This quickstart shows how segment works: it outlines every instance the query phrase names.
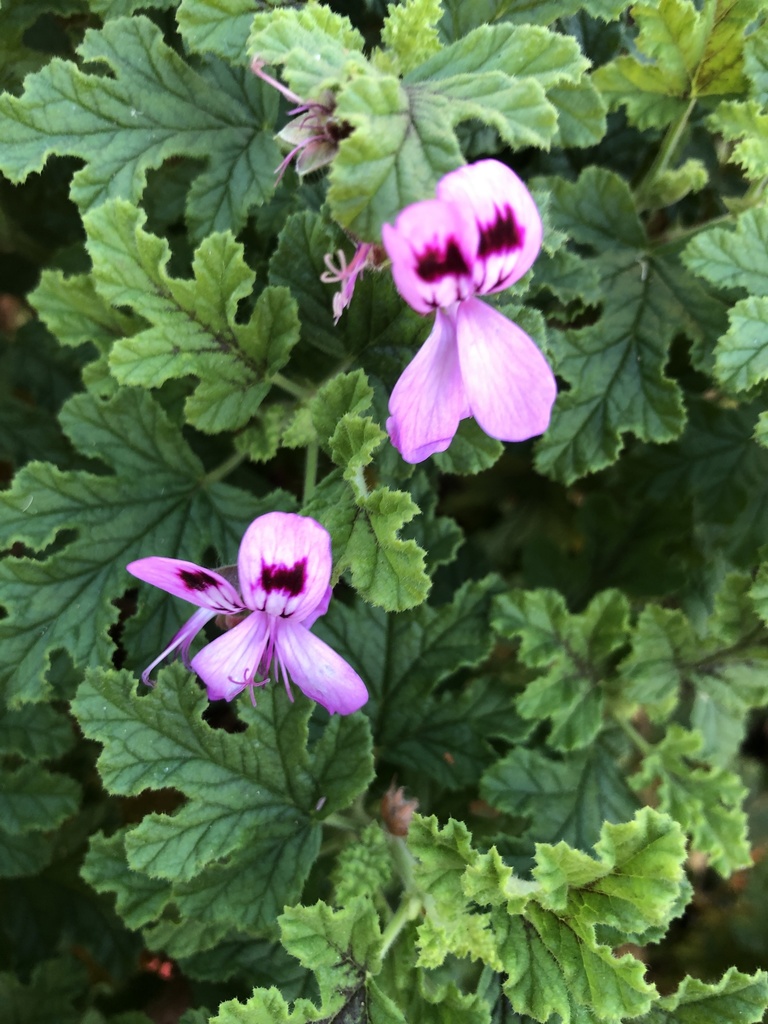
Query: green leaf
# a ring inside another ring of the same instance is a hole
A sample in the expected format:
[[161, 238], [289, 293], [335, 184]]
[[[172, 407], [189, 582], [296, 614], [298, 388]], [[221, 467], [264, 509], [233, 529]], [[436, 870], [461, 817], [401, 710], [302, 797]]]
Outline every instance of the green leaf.
[[216, 157], [197, 179], [190, 195], [188, 213], [193, 229], [200, 238], [212, 230], [241, 229], [250, 208], [273, 195], [275, 169], [281, 156], [270, 134], [278, 99], [247, 70], [237, 71], [213, 63], [198, 73], [163, 42], [160, 30], [147, 18], [140, 15], [125, 19], [109, 20], [100, 31], [88, 30], [78, 51], [84, 62], [104, 65], [114, 76], [82, 73], [73, 62], [55, 58], [41, 71], [25, 80], [25, 93], [18, 98], [7, 95], [0, 98], [0, 130], [4, 139], [0, 168], [13, 181], [24, 181], [29, 173], [40, 170], [51, 154], [78, 156], [87, 163], [73, 178], [72, 198], [84, 211], [110, 198], [122, 197], [136, 203], [144, 190], [147, 171], [178, 155], [208, 160], [213, 151]]
[[488, 627], [491, 597], [497, 586], [496, 578], [491, 577], [478, 582], [468, 582], [457, 591], [451, 603], [435, 608], [425, 605], [415, 610], [397, 615], [389, 615], [360, 601], [349, 607], [336, 601], [313, 630], [351, 663], [366, 681], [371, 696], [365, 710], [376, 724], [376, 744], [397, 762], [399, 746], [407, 744], [414, 753], [419, 743], [419, 732], [428, 728], [430, 711], [420, 714], [418, 709], [436, 687], [462, 668], [477, 665], [488, 656], [494, 642]]
[[551, 333], [550, 344], [555, 368], [572, 386], [559, 394], [548, 431], [538, 444], [537, 467], [566, 483], [615, 462], [629, 430], [642, 440], [661, 443], [678, 437], [685, 423], [680, 387], [664, 373], [672, 340], [680, 332], [698, 344], [718, 336], [723, 307], [670, 257], [662, 258], [648, 251], [629, 189], [618, 176], [598, 168], [588, 168], [575, 183], [552, 179], [553, 200], [550, 209], [554, 225], [576, 241], [599, 250], [594, 265], [599, 272], [603, 312], [591, 326]]
[[246, 63], [247, 57], [244, 42], [247, 38], [255, 12], [253, 0], [182, 0], [176, 14], [179, 29], [189, 49], [198, 53], [212, 52], [234, 65]]
[[189, 423], [211, 434], [241, 428], [254, 416], [271, 386], [271, 378], [287, 361], [300, 333], [296, 309], [287, 288], [268, 287], [259, 295], [250, 319], [244, 325], [236, 322], [238, 302], [252, 293], [255, 276], [244, 261], [243, 248], [229, 233], [209, 235], [195, 252], [192, 280], [169, 277], [166, 267], [171, 253], [167, 242], [144, 231], [144, 212], [120, 200], [103, 204], [85, 218], [89, 251], [94, 263], [94, 280], [100, 293], [114, 305], [131, 307], [151, 324], [148, 328], [114, 342], [109, 358], [110, 369], [120, 384], [156, 388], [172, 377], [197, 376], [198, 383], [185, 408]]
[[80, 1010], [76, 1008], [87, 988], [87, 975], [85, 967], [71, 956], [54, 960], [45, 960], [38, 964], [27, 984], [23, 984], [13, 973], [0, 973], [0, 1003], [8, 1020], [16, 1024], [80, 1024], [82, 1018]]
[[433, 456], [434, 461], [442, 473], [464, 475], [474, 475], [492, 467], [502, 455], [504, 450], [502, 443], [485, 434], [474, 419], [470, 418], [461, 421], [459, 428], [448, 449]]
[[79, 804], [80, 788], [74, 780], [62, 774], [50, 772], [36, 765], [28, 764], [15, 769], [0, 769], [0, 811], [3, 831], [11, 835], [19, 835], [32, 831], [47, 831], [59, 825], [76, 811]]
[[75, 740], [71, 722], [66, 716], [49, 705], [28, 705], [15, 710], [10, 710], [0, 707], [0, 755], [15, 754], [27, 760], [35, 761], [59, 758], [69, 751]]
[[107, 838], [100, 833], [91, 837], [88, 851], [82, 869], [82, 878], [99, 893], [116, 893], [116, 910], [130, 929], [138, 929], [158, 918], [170, 899], [171, 887], [167, 881], [153, 878], [138, 870], [129, 870], [125, 843], [127, 832], [123, 830]]
[[595, 17], [608, 21], [614, 20], [626, 10], [626, 0], [476, 0], [470, 6], [461, 0], [442, 0], [445, 13], [441, 26], [443, 33], [451, 40], [461, 38], [474, 28], [490, 22], [505, 21], [527, 24], [550, 24], [561, 18], [568, 18], [581, 9]]
[[697, 978], [686, 977], [676, 992], [660, 999], [650, 1012], [638, 1019], [635, 1024], [759, 1024], [768, 1005], [768, 976], [763, 970], [751, 975], [744, 974], [731, 967], [717, 983], [705, 983]]
[[692, 767], [702, 747], [702, 736], [673, 723], [663, 738], [646, 756], [639, 772], [628, 780], [637, 791], [658, 781], [659, 808], [673, 816], [690, 835], [694, 848], [706, 853], [712, 867], [725, 877], [751, 864], [750, 848], [747, 837], [747, 819], [741, 805], [747, 792], [737, 775], [721, 768]]
[[622, 822], [631, 818], [637, 804], [627, 787], [613, 752], [604, 742], [598, 741], [587, 752], [568, 755], [558, 762], [537, 751], [518, 747], [486, 771], [481, 781], [481, 796], [492, 806], [508, 814], [524, 816], [530, 820], [529, 835], [537, 842], [555, 842], [562, 840], [577, 849], [588, 850], [597, 842], [603, 822]]
[[752, 93], [755, 99], [764, 104], [768, 103], [768, 26], [764, 23], [749, 35], [745, 42], [744, 51], [744, 70], [752, 85]]
[[337, 858], [333, 877], [335, 905], [343, 907], [356, 897], [368, 897], [373, 898], [391, 882], [393, 873], [393, 864], [384, 830], [378, 822], [371, 822], [362, 833], [342, 849]]
[[[182, 914], [203, 923], [244, 930], [269, 929], [283, 904], [295, 900], [320, 847], [319, 803], [324, 815], [344, 806], [369, 783], [372, 772], [371, 742], [364, 717], [333, 718], [318, 742], [307, 751], [307, 722], [313, 705], [299, 695], [292, 704], [281, 685], [269, 686], [259, 696], [256, 709], [240, 705], [241, 716], [254, 724], [237, 735], [212, 728], [199, 717], [206, 699], [182, 668], [175, 666], [162, 672], [157, 686], [144, 697], [135, 697], [133, 678], [124, 672], [93, 671], [79, 690], [73, 708], [86, 735], [105, 744], [98, 765], [106, 788], [117, 795], [135, 795], [147, 788], [174, 787], [188, 799], [173, 815], [149, 814], [124, 837], [129, 870], [172, 882], [172, 897]], [[248, 885], [249, 900], [242, 903], [242, 885]]]
[[[63, 472], [46, 463], [32, 463], [17, 474], [12, 488], [0, 495], [0, 521], [7, 543], [20, 542], [39, 551], [47, 547], [62, 530], [77, 530], [75, 538], [59, 546], [45, 558], [8, 558], [0, 568], [8, 617], [0, 621], [0, 678], [11, 706], [43, 700], [49, 689], [46, 677], [52, 652], [64, 648], [77, 666], [109, 664], [115, 647], [108, 633], [119, 613], [113, 602], [133, 585], [123, 568], [128, 561], [145, 555], [160, 554], [198, 559], [210, 545], [234, 559], [242, 532], [255, 514], [287, 504], [283, 495], [263, 502], [224, 483], [206, 483], [203, 467], [158, 405], [142, 391], [126, 390], [105, 402], [84, 393], [72, 399], [61, 412], [62, 426], [78, 449], [113, 469], [113, 473]], [[179, 625], [179, 614], [164, 596], [149, 595], [130, 653], [138, 664], [157, 653]]]
[[593, 598], [585, 612], [577, 615], [570, 614], [561, 595], [552, 589], [504, 595], [497, 600], [493, 625], [503, 636], [521, 639], [519, 657], [523, 664], [539, 670], [539, 677], [529, 684], [517, 702], [517, 709], [524, 718], [538, 721], [549, 718], [553, 724], [547, 743], [556, 749], [569, 750], [581, 748], [592, 742], [601, 728], [604, 698], [601, 684], [617, 651], [627, 642], [629, 606], [626, 598], [618, 591], [604, 591]]

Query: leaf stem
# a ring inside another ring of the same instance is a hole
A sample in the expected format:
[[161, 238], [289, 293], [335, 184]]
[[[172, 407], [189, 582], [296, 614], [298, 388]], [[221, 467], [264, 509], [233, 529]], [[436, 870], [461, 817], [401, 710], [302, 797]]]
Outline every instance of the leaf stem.
[[311, 397], [313, 392], [292, 381], [279, 372], [272, 375], [270, 379], [273, 384], [281, 388], [282, 390], [301, 401], [303, 401]]
[[246, 460], [247, 456], [245, 452], [236, 451], [219, 465], [204, 476], [201, 482], [204, 487], [218, 482], [226, 477], [244, 461]]
[[383, 931], [379, 954], [383, 959], [404, 927], [421, 913], [422, 904], [418, 895], [405, 893], [397, 909]]
[[303, 495], [303, 504], [307, 503], [313, 495], [316, 484], [317, 476], [319, 448], [317, 439], [312, 439], [307, 446], [305, 456], [305, 465]]
[[622, 717], [617, 715], [614, 720], [626, 734], [631, 741], [644, 756], [648, 756], [653, 753], [654, 748], [629, 721]]
[[683, 134], [697, 101], [696, 98], [692, 98], [685, 109], [669, 126], [662, 141], [657, 154], [652, 164], [635, 191], [635, 198], [638, 206], [642, 207], [658, 177], [665, 172], [676, 152]]

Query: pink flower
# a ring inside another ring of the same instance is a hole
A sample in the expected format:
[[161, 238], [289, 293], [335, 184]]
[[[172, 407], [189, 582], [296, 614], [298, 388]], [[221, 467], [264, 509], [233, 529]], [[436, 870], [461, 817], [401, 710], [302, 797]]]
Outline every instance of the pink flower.
[[[283, 679], [290, 698], [289, 678], [309, 697], [333, 713], [347, 714], [358, 710], [368, 699], [366, 687], [355, 671], [334, 651], [310, 632], [310, 628], [327, 610], [331, 595], [331, 543], [328, 531], [312, 518], [276, 511], [262, 516], [249, 525], [240, 545], [237, 567], [216, 572], [182, 560], [162, 557], [149, 557], [130, 563], [126, 570], [141, 579], [199, 607], [162, 653], [141, 675], [146, 684], [153, 668], [179, 646], [183, 661], [205, 682], [209, 698], [230, 700], [244, 690], [266, 685], [271, 665]], [[237, 624], [203, 648], [190, 662], [188, 658], [191, 641], [207, 621], [218, 615], [236, 616]]]
[[383, 243], [391, 260], [394, 282], [403, 299], [422, 315], [436, 310], [434, 329], [396, 384], [390, 399], [387, 426], [392, 442], [407, 462], [416, 463], [448, 448], [462, 419], [472, 415], [487, 434], [502, 441], [522, 441], [546, 430], [557, 391], [554, 376], [539, 348], [522, 329], [475, 296], [502, 291], [524, 276], [541, 249], [542, 225], [534, 200], [519, 177], [503, 163], [488, 159], [444, 175], [437, 187], [437, 198], [414, 203], [400, 212], [394, 225], [383, 225]]
[[336, 99], [330, 90], [324, 91], [322, 100], [304, 100], [264, 71], [264, 62], [258, 56], [252, 60], [251, 69], [257, 76], [277, 90], [295, 105], [289, 112], [293, 117], [276, 136], [293, 147], [275, 171], [278, 183], [292, 160], [296, 156], [295, 170], [301, 176], [308, 174], [331, 162], [337, 152], [339, 143], [353, 131], [351, 125], [335, 117]]
[[370, 243], [359, 243], [349, 264], [342, 249], [336, 251], [336, 265], [331, 254], [325, 254], [324, 261], [327, 270], [319, 276], [322, 283], [338, 283], [342, 286], [333, 296], [332, 305], [335, 324], [339, 320], [344, 310], [351, 302], [357, 278], [370, 266], [376, 266], [376, 247]]

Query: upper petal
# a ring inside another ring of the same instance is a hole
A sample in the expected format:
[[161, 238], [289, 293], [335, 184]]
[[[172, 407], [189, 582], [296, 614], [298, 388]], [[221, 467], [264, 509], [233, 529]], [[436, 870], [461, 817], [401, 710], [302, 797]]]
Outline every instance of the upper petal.
[[258, 684], [261, 664], [268, 638], [270, 621], [267, 616], [254, 612], [243, 621], [208, 644], [192, 659], [191, 668], [205, 683], [209, 698], [231, 700], [246, 686]]
[[202, 608], [206, 608], [214, 612], [232, 613], [242, 610], [244, 605], [235, 588], [220, 574], [187, 561], [159, 556], [154, 556], [133, 561], [125, 568], [134, 576]]
[[455, 311], [447, 312], [438, 310], [432, 332], [401, 375], [393, 390], [389, 404], [390, 417], [386, 425], [392, 442], [406, 462], [415, 463], [422, 461], [434, 453], [446, 450], [455, 434], [461, 419], [470, 413], [462, 379], [455, 334]]
[[349, 714], [359, 709], [368, 700], [368, 692], [361, 678], [344, 659], [302, 625], [296, 622], [280, 622], [275, 645], [276, 655], [290, 678], [306, 696], [320, 704], [331, 713]]
[[420, 313], [427, 313], [439, 307], [445, 307], [473, 293], [472, 275], [479, 242], [478, 228], [472, 216], [467, 216], [459, 205], [435, 200], [426, 200], [412, 204], [401, 211], [393, 225], [385, 224], [382, 229], [382, 240], [392, 264], [393, 279], [398, 290], [407, 303]]
[[479, 299], [473, 298], [460, 305], [457, 321], [458, 349], [462, 375], [472, 414], [487, 435], [505, 441], [520, 441], [542, 433], [547, 428], [556, 394], [555, 378], [545, 358], [532, 339], [517, 325]]
[[507, 288], [526, 273], [539, 253], [543, 232], [541, 218], [532, 196], [520, 178], [507, 165], [489, 158], [458, 169], [444, 176], [437, 185], [438, 199], [460, 204], [472, 213], [477, 225], [479, 241], [473, 279], [475, 292], [486, 294]]
[[328, 531], [314, 519], [292, 513], [272, 512], [257, 518], [248, 528], [241, 542], [238, 559], [239, 583], [246, 606], [276, 616], [297, 616], [300, 621], [310, 616], [325, 599], [330, 580], [332, 566], [331, 543]]

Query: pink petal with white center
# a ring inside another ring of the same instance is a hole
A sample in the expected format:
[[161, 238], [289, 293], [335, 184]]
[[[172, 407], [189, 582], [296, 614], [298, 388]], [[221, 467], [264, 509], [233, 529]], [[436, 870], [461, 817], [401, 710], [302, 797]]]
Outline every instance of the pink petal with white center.
[[473, 217], [464, 213], [459, 205], [431, 199], [407, 206], [397, 217], [394, 226], [385, 223], [382, 228], [382, 241], [392, 264], [393, 279], [400, 294], [416, 311], [425, 314], [437, 308], [449, 306], [473, 292], [472, 271], [479, 243], [478, 229]]
[[270, 632], [270, 618], [255, 611], [243, 621], [211, 642], [192, 659], [191, 668], [205, 683], [209, 698], [231, 700], [246, 687], [263, 684], [262, 664]]
[[181, 654], [184, 664], [189, 667], [188, 655], [191, 642], [199, 631], [216, 613], [204, 608], [199, 608], [181, 628], [166, 648], [142, 673], [142, 682], [148, 685], [152, 685], [150, 681], [150, 674], [155, 667], [178, 647], [181, 647]]
[[244, 602], [249, 607], [274, 616], [287, 617], [296, 616], [299, 622], [312, 615], [325, 599], [330, 580], [332, 565], [330, 536], [325, 528], [314, 519], [291, 513], [273, 512], [257, 518], [248, 528], [241, 542], [238, 559], [238, 576]]
[[432, 332], [404, 371], [394, 387], [389, 403], [390, 417], [386, 424], [392, 443], [399, 451], [406, 462], [417, 464], [436, 452], [446, 451], [451, 442], [461, 419], [471, 414], [463, 383], [456, 342], [455, 311], [438, 310]]
[[486, 434], [503, 441], [520, 441], [543, 433], [549, 424], [551, 409], [556, 397], [556, 384], [554, 376], [545, 358], [532, 339], [517, 325], [479, 299], [473, 298], [460, 305], [457, 318], [458, 349], [462, 375], [472, 414]]
[[534, 200], [522, 180], [505, 164], [490, 158], [458, 169], [443, 177], [437, 187], [438, 199], [460, 204], [474, 216], [480, 236], [473, 275], [474, 289], [478, 294], [486, 294], [505, 289], [523, 276], [532, 265], [540, 250], [543, 231], [541, 219]]
[[325, 707], [330, 713], [349, 714], [357, 710], [365, 704], [368, 698], [368, 692], [361, 678], [343, 658], [299, 623], [280, 621], [275, 646], [276, 656], [289, 677], [306, 696]]
[[187, 561], [157, 556], [132, 561], [125, 569], [134, 576], [188, 602], [216, 613], [234, 613], [243, 609], [244, 605], [236, 589], [220, 574]]

